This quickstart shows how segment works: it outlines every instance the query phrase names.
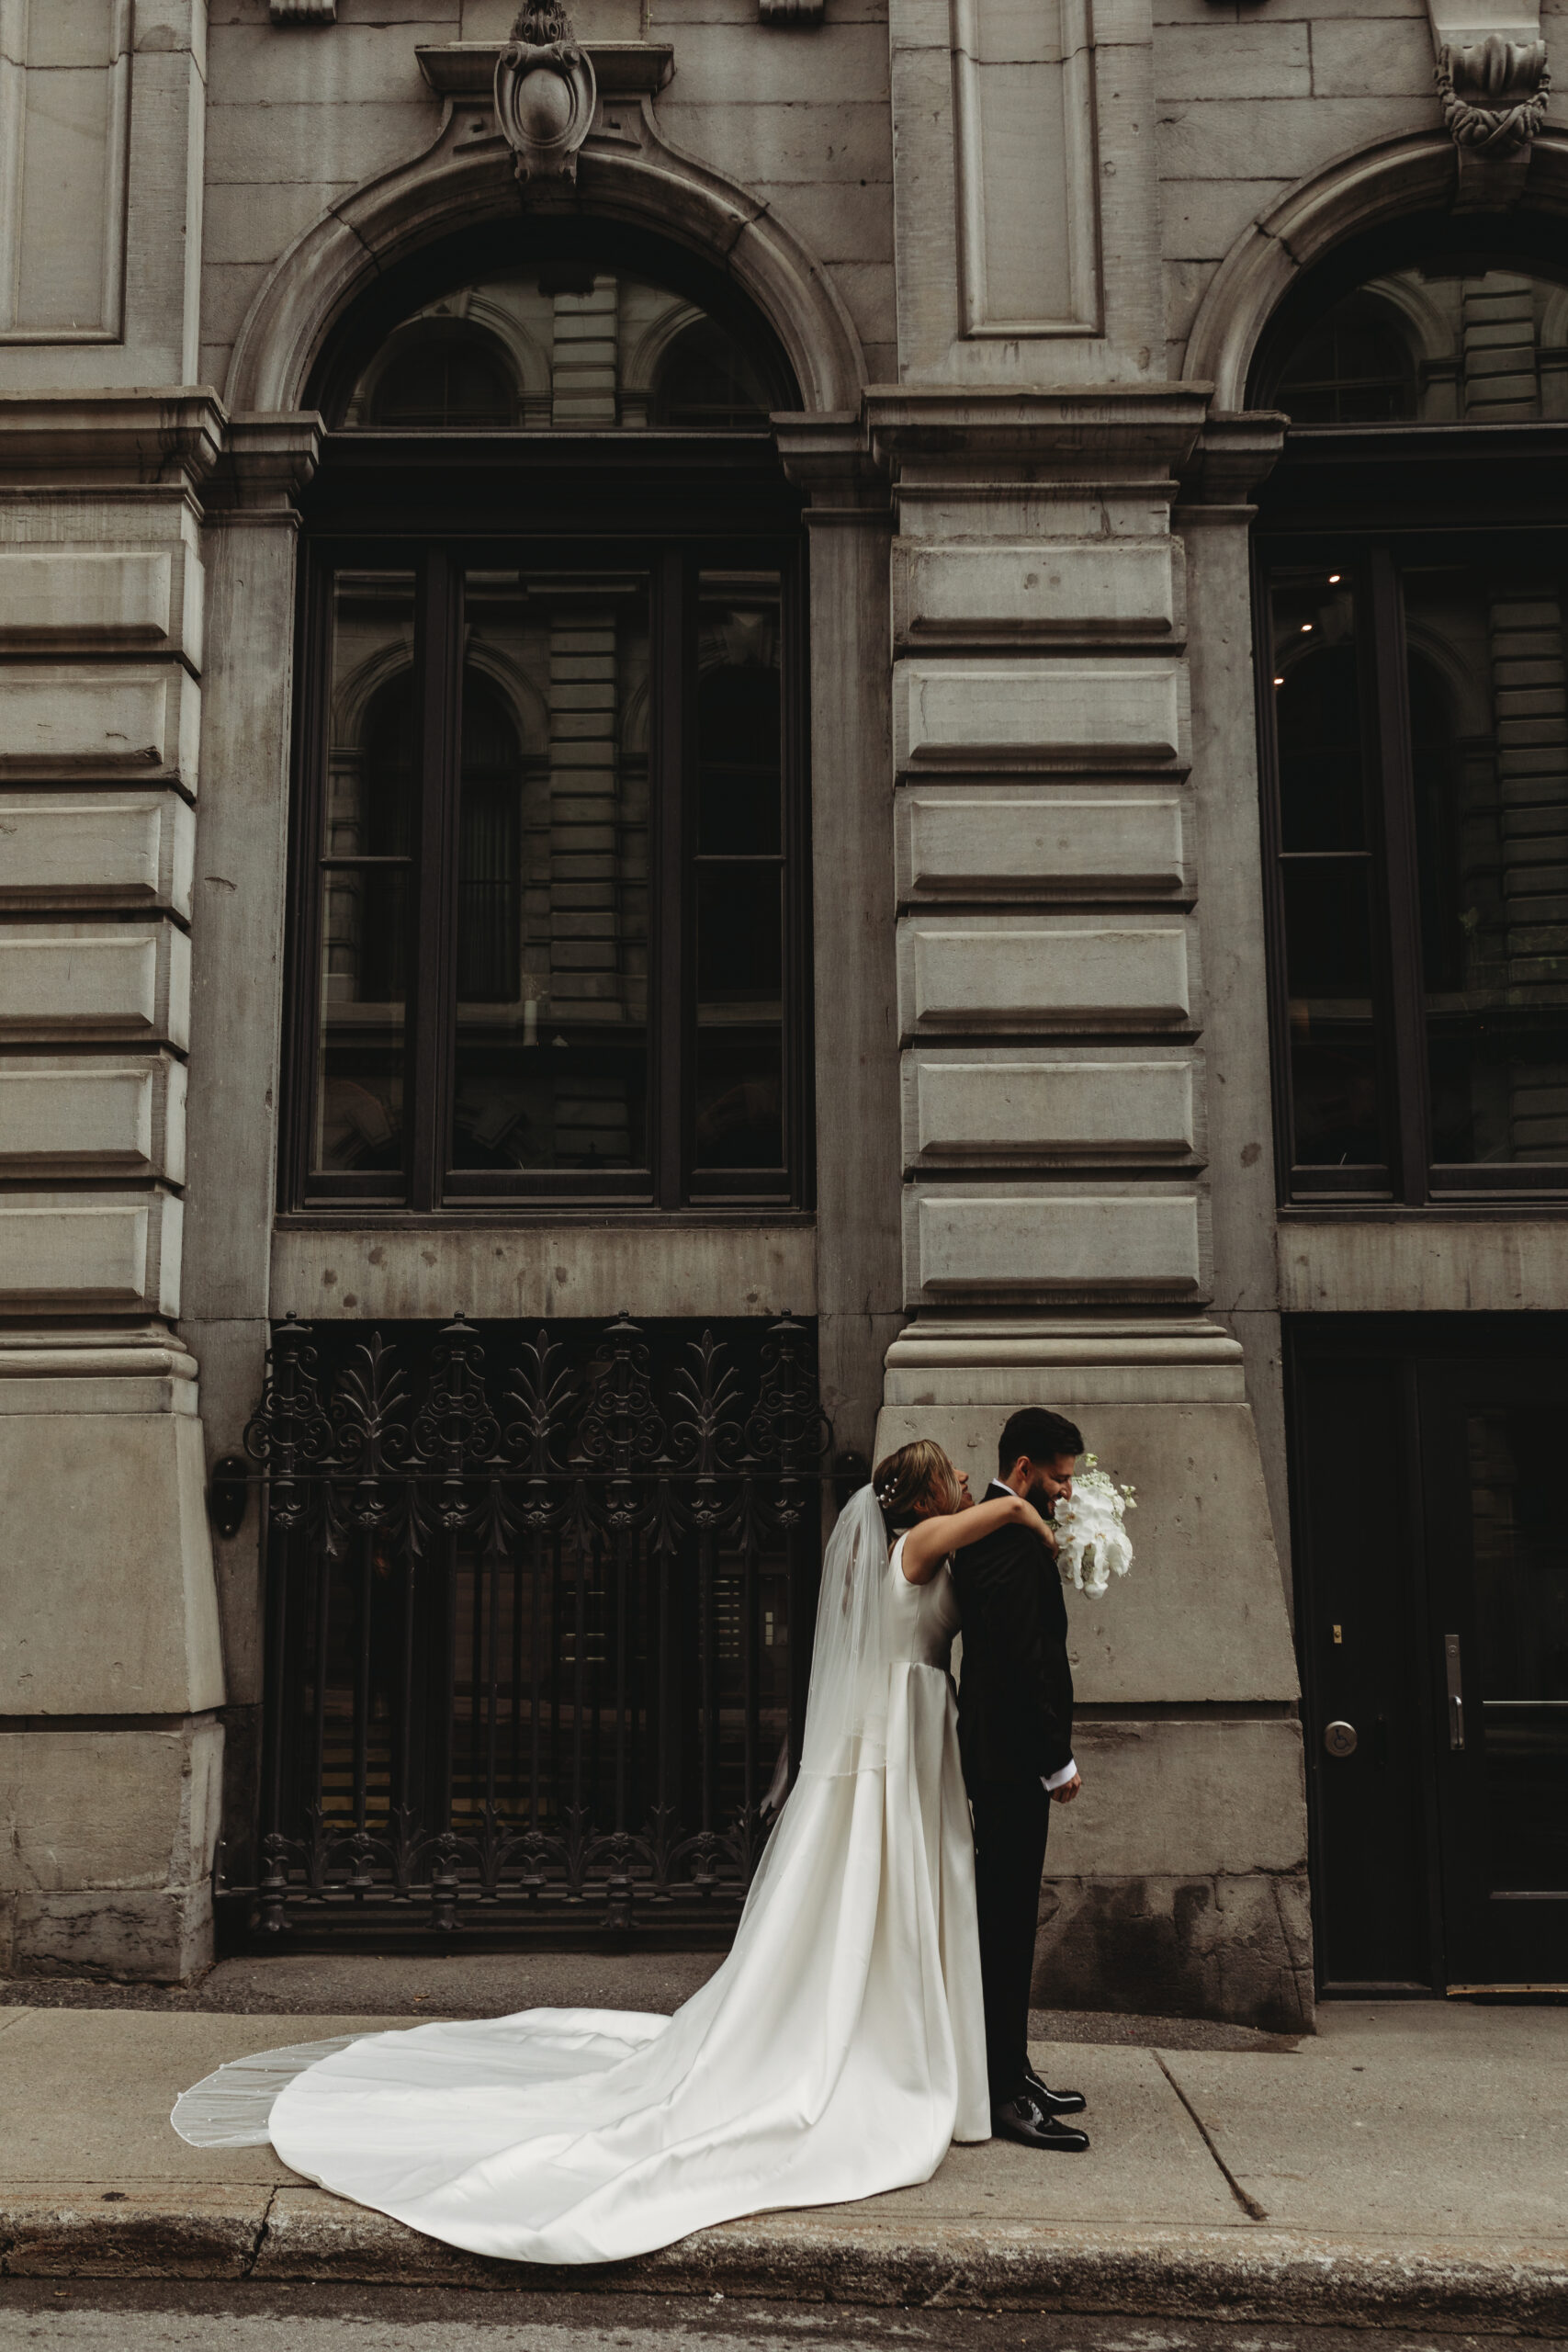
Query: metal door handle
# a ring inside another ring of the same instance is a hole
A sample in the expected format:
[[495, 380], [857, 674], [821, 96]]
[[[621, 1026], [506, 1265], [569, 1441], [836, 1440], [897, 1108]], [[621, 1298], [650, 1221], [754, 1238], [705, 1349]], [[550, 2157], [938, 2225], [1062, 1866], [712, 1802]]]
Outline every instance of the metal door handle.
[[1449, 1726], [1449, 1743], [1450, 1751], [1462, 1751], [1465, 1747], [1464, 1718], [1462, 1682], [1462, 1662], [1460, 1637], [1455, 1634], [1447, 1634], [1444, 1638]]

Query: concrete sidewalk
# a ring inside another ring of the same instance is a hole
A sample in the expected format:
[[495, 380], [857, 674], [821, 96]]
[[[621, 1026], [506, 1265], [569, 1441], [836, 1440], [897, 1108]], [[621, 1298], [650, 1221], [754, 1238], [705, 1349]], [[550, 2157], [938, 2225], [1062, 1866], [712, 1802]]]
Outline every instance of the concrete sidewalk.
[[659, 2255], [606, 2268], [558, 2272], [477, 2260], [297, 2181], [268, 2150], [203, 2151], [179, 2142], [165, 2120], [175, 2093], [228, 2058], [287, 2041], [404, 2025], [408, 2017], [279, 2014], [53, 2007], [0, 2007], [0, 2275], [468, 2284], [487, 2290], [572, 2285], [885, 2303], [919, 2302], [1337, 2322], [1468, 2324], [1542, 2332], [1568, 2326], [1568, 2008], [1478, 2009], [1422, 2003], [1326, 2007], [1317, 2038], [1291, 2047], [1178, 2048], [1191, 2030], [1150, 2030], [1149, 2045], [1049, 2041], [1036, 2051], [1045, 2078], [1071, 2080], [1088, 2093], [1092, 2151], [1080, 2158], [1038, 2156], [998, 2143], [954, 2151], [928, 2185], [856, 2204], [759, 2217], [702, 2233]]

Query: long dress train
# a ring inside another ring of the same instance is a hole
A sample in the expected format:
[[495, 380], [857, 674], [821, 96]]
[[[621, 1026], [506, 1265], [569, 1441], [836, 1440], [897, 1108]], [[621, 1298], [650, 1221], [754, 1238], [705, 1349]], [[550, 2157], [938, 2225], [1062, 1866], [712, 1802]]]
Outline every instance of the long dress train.
[[[491, 2020], [434, 2024], [238, 2061], [184, 2095], [172, 2119], [184, 2136], [209, 2143], [268, 2138], [284, 2162], [307, 2178], [453, 2245], [489, 2256], [552, 2264], [614, 2260], [662, 2246], [695, 2229], [757, 2211], [854, 2199], [929, 2178], [953, 2140], [985, 2140], [989, 2131], [972, 1844], [947, 1663], [958, 1613], [946, 1567], [922, 1587], [903, 1577], [899, 1544], [883, 1565], [863, 1561], [859, 1653], [847, 1676], [875, 1683], [875, 1702], [835, 1707], [819, 1625], [803, 1767], [761, 1861], [728, 1957], [675, 2015], [544, 2008]], [[851, 1585], [838, 1605], [850, 1623]]]

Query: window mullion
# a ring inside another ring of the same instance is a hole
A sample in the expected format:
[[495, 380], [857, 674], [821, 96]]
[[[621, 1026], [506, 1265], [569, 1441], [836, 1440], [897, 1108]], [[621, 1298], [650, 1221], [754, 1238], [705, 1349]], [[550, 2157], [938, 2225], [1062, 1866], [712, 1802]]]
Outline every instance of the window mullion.
[[1407, 1204], [1419, 1205], [1427, 1199], [1428, 1118], [1426, 1025], [1411, 738], [1401, 584], [1391, 549], [1385, 542], [1371, 550], [1370, 573], [1382, 861], [1395, 1123], [1399, 1163], [1397, 1194]]
[[695, 996], [687, 947], [693, 930], [688, 845], [691, 751], [687, 739], [691, 697], [687, 690], [691, 662], [691, 575], [684, 554], [672, 548], [661, 558], [654, 614], [658, 767], [654, 784], [651, 1038], [650, 1103], [653, 1174], [656, 1204], [666, 1209], [682, 1205], [687, 1191], [688, 1001]]
[[412, 1146], [410, 1205], [426, 1211], [439, 1203], [447, 1154], [455, 977], [455, 840], [458, 787], [460, 718], [461, 572], [446, 548], [430, 548], [423, 565], [416, 656], [419, 682], [419, 778], [415, 885], [415, 940], [410, 1048]]
[[784, 874], [784, 992], [785, 1102], [784, 1157], [792, 1197], [802, 1206], [813, 1204], [811, 1136], [815, 1106], [812, 1006], [813, 951], [809, 776], [810, 718], [809, 663], [805, 651], [808, 617], [805, 566], [790, 564], [783, 575], [784, 671], [787, 687], [782, 697]]
[[292, 908], [290, 971], [288, 995], [293, 1067], [302, 1074], [301, 1082], [290, 1090], [281, 1152], [283, 1206], [297, 1207], [308, 1197], [324, 1042], [321, 1033], [321, 849], [324, 839], [331, 699], [327, 685], [331, 666], [331, 572], [315, 549], [306, 547], [301, 615], [296, 638], [299, 698], [295, 747], [294, 833], [290, 871], [301, 877]]

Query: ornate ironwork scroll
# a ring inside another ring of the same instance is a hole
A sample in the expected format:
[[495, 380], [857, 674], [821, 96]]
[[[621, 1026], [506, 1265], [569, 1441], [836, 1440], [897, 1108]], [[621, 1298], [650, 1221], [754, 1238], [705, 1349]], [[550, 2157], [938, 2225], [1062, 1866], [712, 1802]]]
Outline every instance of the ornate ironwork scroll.
[[453, 1932], [566, 1922], [619, 1932], [737, 1913], [799, 1748], [830, 1432], [818, 1404], [811, 1329], [793, 1320], [700, 1329], [631, 1323], [487, 1339], [459, 1316], [434, 1338], [286, 1322], [274, 1329], [264, 1393], [244, 1441], [262, 1491], [267, 1560], [266, 1724], [256, 1872], [227, 1892], [263, 1931]]

